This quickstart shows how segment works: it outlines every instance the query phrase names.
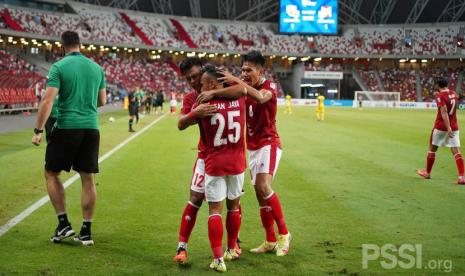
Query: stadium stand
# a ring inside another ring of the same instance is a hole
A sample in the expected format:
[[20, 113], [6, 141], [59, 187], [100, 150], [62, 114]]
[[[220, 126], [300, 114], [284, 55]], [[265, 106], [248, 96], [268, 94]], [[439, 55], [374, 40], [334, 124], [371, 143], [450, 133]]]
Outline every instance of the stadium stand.
[[44, 77], [40, 76], [34, 72], [34, 66], [17, 56], [10, 53], [3, 49], [0, 49], [0, 105], [2, 109], [6, 108], [32, 107], [36, 104], [38, 93], [43, 86]]
[[357, 70], [357, 72], [363, 81], [371, 91], [382, 91], [382, 88], [376, 76], [377, 72], [373, 70], [367, 71], [361, 70]]
[[306, 63], [305, 66], [305, 70], [310, 71], [342, 71], [344, 70], [343, 66], [339, 63], [314, 63], [316, 64], [310, 63]]
[[154, 46], [165, 47], [186, 47], [187, 45], [181, 40], [176, 39], [173, 34], [173, 32], [168, 26], [166, 21], [160, 18], [152, 17], [154, 16], [143, 15], [127, 14], [147, 36]]
[[309, 49], [305, 41], [305, 37], [297, 35], [282, 35], [276, 34], [268, 27], [262, 27], [263, 33], [268, 41], [268, 46], [271, 51], [278, 53], [282, 52], [291, 53], [301, 53], [306, 52], [311, 49]]
[[416, 94], [416, 76], [414, 70], [402, 70], [395, 68], [380, 71], [380, 75], [385, 91], [394, 92], [401, 92], [401, 101], [415, 101], [417, 97]]
[[182, 25], [193, 41], [199, 48], [206, 49], [213, 49], [211, 50], [221, 49], [223, 46], [222, 42], [224, 41], [224, 37], [215, 27], [215, 26], [207, 22], [194, 21], [190, 20], [178, 20]]
[[316, 37], [317, 45], [318, 43], [319, 52], [323, 54], [353, 54], [357, 52], [355, 48], [354, 39], [355, 35], [353, 29], [348, 29], [350, 30], [345, 31], [342, 36], [322, 36], [320, 35]]
[[359, 28], [358, 30], [361, 40], [359, 51], [364, 54], [402, 54], [402, 40], [404, 37], [404, 31], [400, 28], [386, 27], [384, 28]]
[[435, 79], [440, 78], [438, 77], [443, 77], [449, 80], [449, 87], [454, 90], [457, 88], [457, 82], [459, 73], [459, 69], [450, 69], [443, 67], [434, 67], [430, 68], [423, 68], [420, 72], [420, 78], [421, 82], [422, 92], [423, 101], [433, 101], [433, 95]]
[[112, 57], [108, 56], [100, 57], [92, 57], [94, 61], [101, 65], [105, 72], [107, 82], [123, 88], [129, 90], [139, 87], [147, 91], [154, 91], [163, 90], [166, 94], [177, 93], [182, 93], [190, 91], [186, 82], [180, 78], [175, 70], [166, 62], [131, 58], [125, 59], [116, 56]]
[[[341, 36], [327, 36], [317, 35], [313, 40], [303, 35], [281, 35], [272, 30], [276, 27], [269, 24], [245, 22], [232, 22], [216, 20], [202, 21], [171, 17], [170, 18], [129, 11], [124, 12], [116, 10], [70, 2], [77, 14], [62, 13], [11, 7], [3, 9], [2, 16], [7, 24], [1, 24], [0, 28], [15, 26], [27, 32], [46, 35], [57, 36], [63, 31], [71, 28], [77, 30], [84, 39], [106, 43], [116, 43], [132, 45], [153, 45], [163, 47], [170, 47], [197, 48], [215, 50], [246, 51], [251, 48], [274, 53], [297, 54], [314, 51], [322, 54], [335, 55], [417, 55], [421, 56], [448, 55], [457, 53], [456, 43], [460, 35], [460, 25], [417, 26], [415, 25], [398, 27], [394, 26], [347, 26]], [[404, 46], [403, 41], [406, 36], [410, 37], [412, 44], [412, 48]]]
[[96, 10], [93, 8], [81, 5], [74, 5], [75, 10], [76, 10], [86, 24], [86, 25], [90, 27], [94, 40], [109, 43], [131, 44], [140, 45], [143, 43], [130, 26], [126, 24], [119, 14], [115, 12], [101, 9], [102, 10]]
[[419, 55], [439, 55], [454, 54], [456, 51], [456, 40], [458, 36], [459, 32], [459, 27], [454, 25], [446, 27], [415, 28], [411, 28], [411, 36], [413, 40], [413, 46], [414, 54]]

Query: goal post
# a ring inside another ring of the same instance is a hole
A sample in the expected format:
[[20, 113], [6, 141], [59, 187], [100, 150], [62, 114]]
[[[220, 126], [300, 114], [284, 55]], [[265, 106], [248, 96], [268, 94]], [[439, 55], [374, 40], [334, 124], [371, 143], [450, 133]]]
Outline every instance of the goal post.
[[377, 107], [394, 108], [399, 105], [400, 101], [400, 92], [390, 92], [368, 91], [356, 91], [354, 95], [354, 102], [353, 107]]

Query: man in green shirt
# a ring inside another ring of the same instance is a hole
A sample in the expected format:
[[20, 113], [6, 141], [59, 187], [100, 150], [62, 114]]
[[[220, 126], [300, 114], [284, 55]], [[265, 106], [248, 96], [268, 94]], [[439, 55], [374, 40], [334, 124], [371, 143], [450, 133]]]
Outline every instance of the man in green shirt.
[[50, 241], [57, 243], [75, 234], [67, 218], [65, 202], [65, 193], [63, 185], [59, 178], [60, 171], [64, 170], [69, 172], [71, 168], [80, 174], [82, 185], [82, 198], [81, 202], [83, 215], [83, 223], [80, 234], [73, 239], [85, 245], [93, 245], [91, 234], [91, 224], [96, 202], [96, 191], [93, 174], [98, 173], [98, 157], [100, 137], [98, 127], [98, 117], [97, 106], [103, 106], [106, 101], [106, 86], [104, 73], [100, 66], [84, 56], [79, 52], [80, 46], [79, 35], [75, 32], [67, 31], [62, 34], [61, 39], [66, 55], [63, 59], [53, 64], [49, 72], [46, 91], [39, 108], [32, 144], [39, 146], [42, 139], [41, 135], [46, 121], [52, 109], [54, 99], [58, 94], [58, 114], [56, 124], [46, 148], [45, 165], [45, 175], [49, 197], [58, 217], [58, 225]]
[[139, 121], [139, 110], [142, 105], [143, 100], [145, 95], [144, 91], [138, 87], [137, 87], [134, 95], [136, 99], [136, 115], [135, 113], [136, 119], [136, 125]]

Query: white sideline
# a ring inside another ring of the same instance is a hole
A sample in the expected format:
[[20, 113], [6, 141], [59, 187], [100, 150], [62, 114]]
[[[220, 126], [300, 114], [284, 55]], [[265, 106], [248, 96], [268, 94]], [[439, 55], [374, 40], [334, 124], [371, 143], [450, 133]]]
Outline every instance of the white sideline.
[[[0, 237], [7, 232], [17, 224], [21, 222], [35, 211], [45, 204], [49, 201], [49, 195], [43, 197], [26, 209], [16, 216], [10, 220], [4, 225], [0, 227]], [[129, 137], [105, 154], [98, 159], [98, 163], [102, 162], [108, 158], [117, 151], [123, 147], [138, 136], [143, 133], [162, 119], [169, 113], [165, 113], [165, 114], [155, 120], [151, 123], [135, 133], [135, 134]], [[79, 179], [79, 174], [76, 173], [63, 184], [65, 189], [75, 182], [75, 181]]]

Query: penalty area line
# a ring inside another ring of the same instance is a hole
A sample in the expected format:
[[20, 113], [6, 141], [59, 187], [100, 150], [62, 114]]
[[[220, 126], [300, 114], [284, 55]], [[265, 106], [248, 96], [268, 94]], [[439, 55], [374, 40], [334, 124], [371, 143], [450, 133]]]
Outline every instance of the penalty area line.
[[[26, 209], [16, 216], [8, 221], [7, 223], [0, 227], [0, 237], [7, 232], [16, 225], [22, 221], [45, 204], [50, 200], [48, 195], [41, 198]], [[134, 139], [146, 131], [154, 125], [163, 119], [168, 113], [166, 113], [160, 117], [156, 119], [148, 125], [143, 128], [139, 131], [132, 135], [106, 153], [97, 160], [99, 164], [108, 158], [120, 149], [126, 145]], [[71, 185], [79, 179], [80, 177], [78, 173], [75, 173], [72, 177], [67, 180], [63, 185], [65, 189]]]

